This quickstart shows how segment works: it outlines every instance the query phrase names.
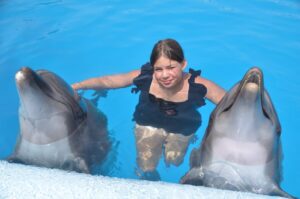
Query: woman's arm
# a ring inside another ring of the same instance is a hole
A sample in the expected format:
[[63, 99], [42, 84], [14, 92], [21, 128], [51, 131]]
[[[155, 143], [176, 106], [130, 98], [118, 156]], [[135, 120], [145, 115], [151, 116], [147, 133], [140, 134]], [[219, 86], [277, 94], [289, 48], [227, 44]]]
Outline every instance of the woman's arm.
[[128, 73], [112, 75], [93, 78], [92, 78], [79, 82], [72, 84], [72, 88], [75, 90], [84, 89], [82, 90], [92, 89], [96, 90], [101, 89], [109, 89], [120, 88], [129, 86], [133, 83], [133, 79], [139, 75], [140, 74], [140, 70], [135, 70]]
[[205, 85], [207, 89], [207, 93], [205, 97], [215, 104], [218, 104], [225, 94], [226, 93], [224, 89], [219, 86], [211, 81], [201, 77], [197, 77], [195, 80], [196, 83], [199, 83]]

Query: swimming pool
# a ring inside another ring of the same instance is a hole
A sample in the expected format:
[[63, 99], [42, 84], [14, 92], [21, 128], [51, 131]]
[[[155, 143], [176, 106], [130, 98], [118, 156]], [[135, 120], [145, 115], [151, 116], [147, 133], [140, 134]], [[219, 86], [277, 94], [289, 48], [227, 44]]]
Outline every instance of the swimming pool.
[[[109, 1], [71, 1], [57, 0], [37, 1], [5, 0], [0, 2], [0, 89], [1, 93], [0, 136], [0, 157], [4, 158], [12, 152], [18, 131], [18, 98], [14, 81], [15, 72], [22, 66], [26, 65], [36, 69], [44, 68], [57, 73], [68, 82], [72, 83], [89, 77], [124, 72], [135, 69], [148, 60], [153, 45], [157, 40], [165, 38], [176, 38], [182, 45], [190, 67], [201, 69], [203, 76], [214, 81], [227, 90], [237, 82], [251, 66], [256, 65], [261, 67], [265, 75], [265, 84], [275, 105], [282, 127], [282, 139], [284, 155], [283, 168], [283, 190], [300, 197], [300, 192], [297, 188], [300, 183], [300, 159], [297, 152], [300, 136], [297, 132], [300, 110], [299, 72], [300, 32], [300, 3], [296, 0], [273, 0], [233, 1], [218, 0], [156, 1], [147, 2], [137, 1], [124, 2], [119, 0]], [[126, 178], [137, 178], [135, 174], [135, 152], [132, 116], [139, 95], [130, 94], [130, 88], [109, 91], [108, 97], [100, 99], [99, 107], [108, 117], [109, 129], [115, 139], [119, 142], [117, 162], [114, 170], [108, 175]], [[166, 168], [162, 160], [158, 168], [163, 181], [176, 182], [188, 170], [188, 156], [186, 156], [184, 164], [178, 168], [172, 167]], [[198, 145], [206, 127], [208, 117], [214, 105], [209, 104], [200, 110], [204, 121], [198, 132], [199, 139], [189, 150]]]

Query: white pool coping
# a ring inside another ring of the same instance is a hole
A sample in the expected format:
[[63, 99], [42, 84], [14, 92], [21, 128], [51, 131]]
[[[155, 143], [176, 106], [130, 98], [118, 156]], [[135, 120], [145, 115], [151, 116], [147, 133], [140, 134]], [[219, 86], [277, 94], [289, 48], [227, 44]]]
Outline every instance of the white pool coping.
[[0, 199], [30, 199], [34, 198], [43, 199], [69, 199], [93, 199], [97, 198], [102, 199], [120, 198], [137, 199], [145, 198], [166, 199], [202, 199], [200, 198], [210, 199], [223, 198], [237, 199], [281, 198], [279, 197], [273, 197], [248, 193], [238, 192], [186, 185], [182, 185], [173, 183], [161, 182], [155, 182], [140, 180], [125, 179], [100, 176], [95, 176], [73, 172], [67, 172], [62, 170], [42, 168], [18, 164], [12, 164], [5, 161], [0, 161]]

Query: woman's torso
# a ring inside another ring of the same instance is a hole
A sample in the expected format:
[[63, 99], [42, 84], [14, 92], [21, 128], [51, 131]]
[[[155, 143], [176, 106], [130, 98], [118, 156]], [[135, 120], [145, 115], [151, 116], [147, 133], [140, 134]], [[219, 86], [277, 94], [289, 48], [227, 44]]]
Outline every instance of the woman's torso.
[[176, 92], [166, 94], [164, 90], [160, 88], [158, 84], [153, 77], [153, 71], [150, 64], [146, 64], [142, 66], [140, 75], [134, 79], [134, 83], [137, 87], [132, 90], [136, 92], [141, 91], [138, 104], [134, 113], [134, 119], [138, 124], [156, 127], [165, 129], [167, 132], [178, 133], [185, 135], [194, 134], [201, 124], [201, 116], [197, 109], [205, 104], [204, 98], [206, 94], [207, 90], [204, 85], [195, 83], [195, 79], [201, 72], [190, 69], [190, 73], [184, 73], [182, 85]]

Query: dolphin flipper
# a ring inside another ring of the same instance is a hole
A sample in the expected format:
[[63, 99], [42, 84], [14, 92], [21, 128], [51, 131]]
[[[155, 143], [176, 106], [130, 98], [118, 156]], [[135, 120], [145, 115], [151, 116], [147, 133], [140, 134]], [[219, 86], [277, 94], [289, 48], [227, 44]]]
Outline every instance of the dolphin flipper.
[[283, 197], [293, 199], [297, 199], [297, 197], [291, 195], [284, 191], [278, 187], [276, 187], [270, 195], [275, 196]]
[[180, 179], [180, 183], [183, 184], [188, 184], [201, 186], [203, 184], [202, 180], [204, 173], [202, 172], [201, 165], [201, 154], [200, 150], [195, 148], [195, 149], [192, 150], [190, 157], [190, 168], [193, 168]]
[[191, 168], [196, 167], [200, 167], [201, 163], [201, 157], [202, 159], [201, 152], [199, 149], [193, 149], [190, 156], [190, 166]]
[[104, 90], [99, 90], [95, 91], [92, 95], [93, 97], [95, 97], [90, 100], [96, 107], [98, 106], [98, 102], [101, 97], [107, 97], [108, 90], [106, 89], [102, 89]]
[[10, 163], [15, 163], [22, 164], [26, 164], [24, 161], [19, 158], [16, 157], [18, 156], [12, 155], [7, 158], [5, 159]]
[[75, 171], [89, 174], [91, 173], [89, 168], [85, 160], [79, 157], [76, 157], [74, 160], [65, 162], [62, 166], [61, 168], [65, 170]]
[[180, 179], [180, 183], [183, 184], [188, 184], [192, 185], [201, 186], [203, 185], [203, 181], [202, 181], [204, 174], [205, 173], [203, 173], [201, 168], [192, 168], [189, 172]]

